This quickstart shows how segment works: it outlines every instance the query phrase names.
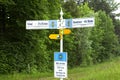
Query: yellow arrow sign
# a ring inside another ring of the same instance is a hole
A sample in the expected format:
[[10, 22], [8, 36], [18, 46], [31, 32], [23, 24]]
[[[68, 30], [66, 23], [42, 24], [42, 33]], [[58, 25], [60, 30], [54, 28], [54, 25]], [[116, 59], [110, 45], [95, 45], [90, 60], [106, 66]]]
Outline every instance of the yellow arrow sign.
[[69, 29], [65, 29], [61, 30], [60, 28], [59, 33], [60, 34], [65, 34], [63, 35], [68, 34], [72, 33], [71, 32], [71, 30]]
[[63, 32], [63, 34], [70, 34], [71, 32], [71, 30], [69, 29], [64, 29]]
[[59, 34], [50, 34], [49, 37], [51, 39], [59, 39], [60, 38]]

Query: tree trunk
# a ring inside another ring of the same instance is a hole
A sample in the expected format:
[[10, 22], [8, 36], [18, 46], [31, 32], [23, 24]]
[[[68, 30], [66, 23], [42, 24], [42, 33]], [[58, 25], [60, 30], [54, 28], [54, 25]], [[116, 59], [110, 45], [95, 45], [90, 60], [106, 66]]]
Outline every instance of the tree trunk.
[[1, 25], [0, 29], [1, 33], [4, 33], [5, 32], [6, 22], [6, 9], [5, 5], [0, 5], [0, 14], [1, 12], [0, 19], [0, 27]]

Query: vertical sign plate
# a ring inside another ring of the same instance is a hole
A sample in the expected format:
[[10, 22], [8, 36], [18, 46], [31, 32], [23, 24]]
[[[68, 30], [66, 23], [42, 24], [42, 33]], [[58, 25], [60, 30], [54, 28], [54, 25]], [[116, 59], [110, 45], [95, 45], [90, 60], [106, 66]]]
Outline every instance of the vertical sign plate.
[[57, 78], [67, 78], [67, 52], [54, 52], [54, 77]]
[[57, 20], [49, 20], [49, 29], [57, 29], [57, 25], [58, 26]]
[[72, 28], [72, 19], [65, 19], [65, 27], [68, 28]]

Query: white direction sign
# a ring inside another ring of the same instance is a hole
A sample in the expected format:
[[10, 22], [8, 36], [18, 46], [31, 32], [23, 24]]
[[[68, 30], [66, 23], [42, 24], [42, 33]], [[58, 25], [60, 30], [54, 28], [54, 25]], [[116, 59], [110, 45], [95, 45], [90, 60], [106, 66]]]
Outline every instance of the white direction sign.
[[62, 21], [58, 20], [30, 20], [26, 21], [26, 29], [53, 29], [68, 28], [73, 28], [88, 27], [93, 27], [95, 25], [95, 21], [94, 18], [77, 18], [75, 19], [63, 19]]
[[26, 29], [48, 29], [49, 28], [49, 24], [48, 20], [42, 20], [44, 21], [36, 20], [28, 20], [30, 21], [26, 21]]
[[30, 20], [26, 21], [26, 29], [57, 29], [59, 25], [58, 26], [59, 21], [57, 20]]
[[54, 52], [54, 77], [57, 78], [67, 78], [67, 52]]
[[72, 22], [72, 28], [87, 27], [93, 27], [94, 25], [94, 18], [80, 18], [76, 19], [73, 19]]
[[93, 27], [95, 24], [94, 18], [78, 18], [74, 19], [67, 19], [65, 20], [65, 24], [66, 28], [74, 28], [87, 27]]

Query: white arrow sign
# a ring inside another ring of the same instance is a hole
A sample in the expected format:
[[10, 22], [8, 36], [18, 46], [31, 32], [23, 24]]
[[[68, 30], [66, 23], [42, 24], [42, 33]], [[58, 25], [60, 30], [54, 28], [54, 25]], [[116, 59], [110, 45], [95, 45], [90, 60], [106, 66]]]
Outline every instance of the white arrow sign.
[[68, 28], [73, 28], [88, 27], [93, 27], [95, 24], [94, 18], [78, 18], [74, 19], [63, 19], [61, 24], [60, 20], [30, 20], [26, 21], [26, 29], [53, 29]]
[[28, 20], [30, 21], [26, 21], [26, 29], [48, 29], [49, 27], [49, 21], [47, 20], [39, 21], [41, 20]]
[[93, 27], [95, 24], [94, 18], [78, 18], [74, 19], [67, 19], [65, 20], [65, 24], [66, 28], [74, 28], [87, 27]]
[[94, 18], [81, 18], [77, 19], [73, 19], [72, 22], [72, 28], [85, 27], [93, 27], [94, 25]]

